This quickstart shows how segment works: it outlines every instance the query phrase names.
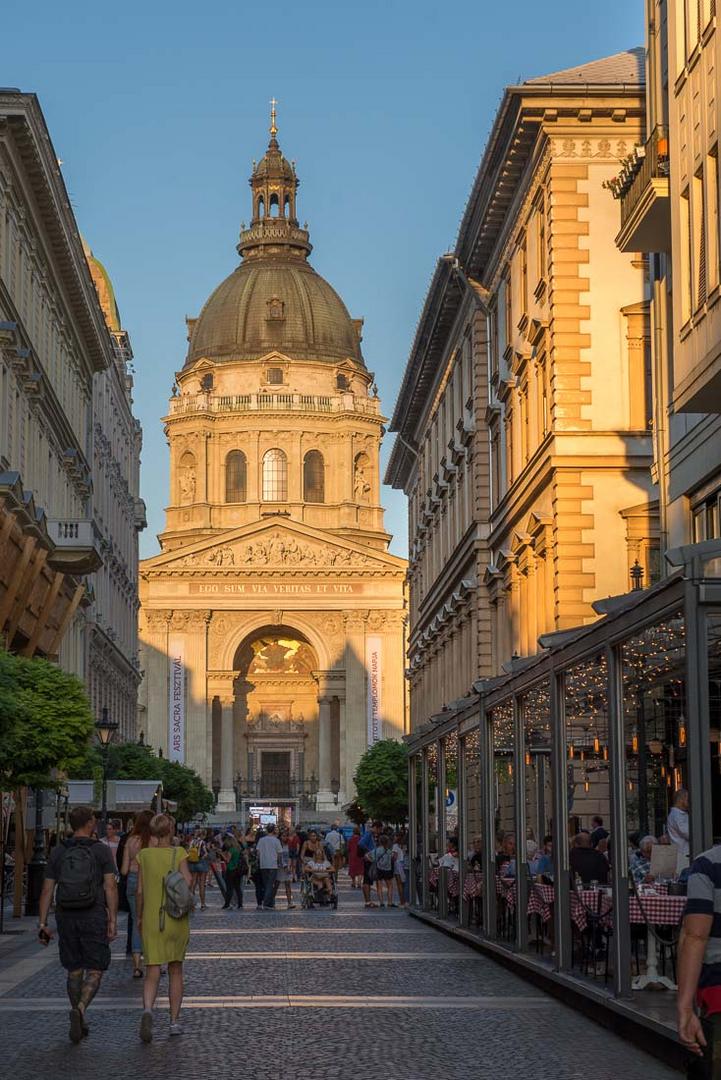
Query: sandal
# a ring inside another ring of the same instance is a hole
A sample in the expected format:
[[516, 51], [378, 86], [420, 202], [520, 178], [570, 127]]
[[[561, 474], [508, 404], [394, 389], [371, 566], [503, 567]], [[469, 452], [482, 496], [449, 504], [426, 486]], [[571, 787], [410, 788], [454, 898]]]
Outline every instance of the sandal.
[[143, 978], [144, 973], [140, 967], [134, 968], [132, 977], [135, 979], [139, 979]]
[[365, 904], [365, 908], [377, 908], [378, 906], [376, 903], [372, 902], [366, 902]]

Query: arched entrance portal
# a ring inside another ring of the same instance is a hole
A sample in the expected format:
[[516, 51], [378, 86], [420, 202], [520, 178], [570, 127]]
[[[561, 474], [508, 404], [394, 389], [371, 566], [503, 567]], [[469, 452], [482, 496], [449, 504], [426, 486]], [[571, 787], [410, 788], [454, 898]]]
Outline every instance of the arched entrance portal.
[[244, 820], [260, 824], [269, 818], [288, 823], [297, 823], [315, 808], [315, 797], [318, 787], [318, 661], [315, 651], [303, 634], [289, 626], [268, 626], [255, 631], [240, 644], [234, 657], [235, 725], [239, 735], [237, 756], [239, 801]]

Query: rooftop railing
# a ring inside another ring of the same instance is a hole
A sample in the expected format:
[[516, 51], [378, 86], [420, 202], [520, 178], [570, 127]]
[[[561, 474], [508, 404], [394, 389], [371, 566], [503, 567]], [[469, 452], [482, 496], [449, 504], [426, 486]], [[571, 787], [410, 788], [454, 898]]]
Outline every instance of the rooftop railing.
[[363, 398], [352, 394], [330, 395], [314, 395], [294, 393], [276, 393], [226, 394], [199, 393], [192, 395], [181, 395], [171, 399], [169, 414], [174, 415], [203, 412], [226, 412], [279, 411], [337, 413], [350, 412], [379, 415], [379, 404], [376, 398]]

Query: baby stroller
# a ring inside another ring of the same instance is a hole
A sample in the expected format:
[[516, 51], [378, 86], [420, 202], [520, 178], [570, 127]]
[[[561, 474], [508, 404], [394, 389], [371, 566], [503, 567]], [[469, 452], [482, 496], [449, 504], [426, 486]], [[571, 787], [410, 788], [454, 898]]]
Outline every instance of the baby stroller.
[[329, 870], [327, 875], [330, 880], [331, 890], [329, 894], [324, 888], [312, 885], [312, 872], [305, 871], [302, 876], [301, 883], [301, 908], [306, 909], [311, 909], [315, 906], [324, 907], [331, 907], [336, 911], [338, 906], [338, 898], [336, 876], [334, 870]]

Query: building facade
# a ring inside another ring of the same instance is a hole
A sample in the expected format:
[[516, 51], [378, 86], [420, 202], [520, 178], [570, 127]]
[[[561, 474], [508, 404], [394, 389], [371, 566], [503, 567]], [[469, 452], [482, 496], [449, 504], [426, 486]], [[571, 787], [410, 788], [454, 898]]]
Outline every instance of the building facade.
[[[638, 141], [618, 150], [618, 167], [597, 177], [588, 192], [577, 186], [581, 174], [565, 177], [574, 205], [593, 207], [593, 217], [612, 234], [615, 208], [618, 251], [644, 272], [644, 295], [623, 305], [629, 356], [626, 375], [609, 360], [610, 383], [619, 400], [642, 400], [652, 446], [649, 475], [638, 484], [639, 459], [618, 480], [620, 500], [595, 483], [596, 472], [616, 468], [612, 443], [600, 432], [600, 459], [578, 469], [585, 489], [580, 508], [607, 564], [591, 583], [575, 561], [565, 563], [573, 586], [596, 589], [591, 618], [579, 607], [575, 626], [563, 621], [557, 633], [541, 634], [537, 655], [512, 662], [475, 684], [476, 693], [455, 709], [433, 717], [409, 736], [413, 886], [419, 910], [451, 927], [472, 925], [481, 940], [590, 998], [613, 997], [613, 1008], [634, 1016], [671, 1050], [677, 1033], [638, 990], [660, 983], [673, 992], [676, 983], [659, 969], [655, 929], [638, 948], [631, 925], [651, 921], [638, 892], [626, 845], [636, 836], [664, 837], [669, 810], [681, 788], [688, 794], [690, 858], [711, 847], [721, 833], [721, 552], [718, 494], [721, 459], [717, 376], [719, 276], [717, 46], [715, 5], [654, 2], [647, 4], [646, 113]], [[607, 941], [602, 983], [579, 943], [579, 909], [569, 852], [578, 833], [591, 829], [598, 814], [610, 833], [609, 899], [614, 932]], [[461, 853], [476, 839], [482, 874], [462, 858], [455, 880], [439, 877], [432, 867], [451, 834], [458, 834]], [[502, 837], [513, 843], [529, 872], [518, 869], [512, 894], [481, 885], [494, 879]], [[589, 382], [570, 382], [576, 371], [558, 371], [559, 388], [571, 394], [563, 404], [572, 414], [594, 394], [593, 352]], [[534, 880], [528, 841], [549, 837], [553, 874]], [[586, 320], [607, 294], [591, 270]], [[625, 573], [611, 574], [621, 542], [618, 517], [626, 531]], [[627, 446], [640, 439], [642, 412], [636, 425], [612, 433]], [[452, 818], [439, 796], [453, 782], [458, 789], [457, 809]], [[633, 504], [622, 494], [629, 475], [646, 499]], [[491, 543], [504, 508], [504, 495], [491, 514]], [[555, 527], [563, 542], [579, 543], [559, 518]], [[682, 919], [683, 904], [675, 914], [656, 915], [671, 927]], [[672, 854], [672, 873], [688, 861], [683, 851]], [[619, 404], [605, 399], [604, 416], [618, 417]], [[568, 499], [563, 512], [575, 516], [580, 506]], [[521, 594], [521, 613], [538, 610]], [[600, 356], [601, 373], [606, 373], [607, 343]], [[658, 504], [657, 532], [652, 530], [654, 502]], [[642, 394], [640, 343], [645, 351]]]
[[471, 692], [477, 678], [492, 676], [538, 651], [538, 637], [595, 619], [594, 598], [626, 591], [635, 563], [649, 581], [658, 577], [658, 510], [651, 475], [649, 328], [642, 259], [619, 253], [614, 244], [615, 206], [603, 188], [640, 134], [644, 116], [642, 50], [635, 51], [523, 83], [506, 91], [463, 218], [455, 250], [439, 262], [424, 309], [391, 426], [398, 432], [386, 479], [409, 496], [410, 550], [410, 613], [409, 660], [412, 724], [421, 723]]
[[261, 800], [287, 819], [334, 812], [354, 795], [354, 767], [370, 742], [404, 733], [403, 641], [405, 561], [389, 554], [380, 498], [379, 451], [384, 421], [374, 384], [361, 353], [361, 320], [352, 320], [337, 293], [309, 266], [309, 233], [297, 224], [295, 168], [280, 153], [273, 117], [269, 149], [252, 174], [252, 222], [239, 236], [240, 265], [213, 293], [197, 319], [188, 320], [189, 351], [164, 420], [170, 449], [170, 494], [161, 554], [141, 563], [141, 619], [144, 725], [149, 743], [193, 766], [218, 794], [218, 810], [253, 817]]
[[[85, 681], [95, 708], [112, 708], [126, 738], [134, 735], [135, 673], [126, 708], [108, 692], [137, 651], [134, 626], [137, 603], [137, 523], [105, 513], [113, 498], [99, 464], [102, 442], [118, 423], [133, 433], [124, 448], [123, 475], [132, 476], [132, 494], [137, 495], [139, 441], [126, 390], [117, 393], [127, 375], [87, 263], [79, 232], [36, 96], [7, 90], [0, 94], [0, 470], [1, 515], [0, 538], [0, 626], [4, 646], [23, 654], [50, 657]], [[122, 642], [123, 655], [100, 672], [95, 641], [99, 597], [104, 605], [104, 630]], [[121, 551], [127, 576], [124, 596], [108, 587], [117, 553]]]
[[629, 152], [610, 189], [620, 202], [619, 250], [640, 253], [648, 260], [650, 317], [652, 326], [654, 478], [659, 486], [661, 549], [721, 537], [720, 511], [721, 481], [721, 336], [718, 148], [720, 119], [716, 99], [716, 67], [721, 51], [711, 4], [697, 6], [656, 0], [648, 10], [647, 41], [647, 120], [643, 139]]
[[86, 682], [92, 706], [97, 715], [105, 706], [119, 726], [119, 737], [126, 741], [135, 739], [140, 675], [138, 628], [138, 546], [139, 532], [146, 526], [145, 507], [140, 495], [140, 457], [142, 445], [142, 430], [132, 411], [132, 350], [129, 335], [123, 327], [111, 280], [104, 266], [85, 245], [86, 258], [105, 318], [113, 349], [113, 364], [95, 378], [93, 389], [93, 466], [92, 514], [103, 557], [103, 564], [91, 578], [92, 600], [86, 615], [87, 655]]

